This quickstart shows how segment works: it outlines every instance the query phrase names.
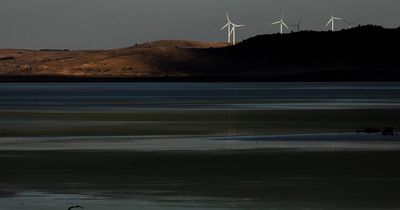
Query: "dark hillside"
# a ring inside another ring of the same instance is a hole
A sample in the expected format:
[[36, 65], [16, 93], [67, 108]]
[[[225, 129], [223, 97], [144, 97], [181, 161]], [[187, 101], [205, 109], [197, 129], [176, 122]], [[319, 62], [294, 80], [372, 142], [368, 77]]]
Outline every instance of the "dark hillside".
[[398, 56], [400, 29], [385, 29], [375, 26], [364, 26], [336, 32], [320, 32], [308, 31], [286, 34], [262, 35], [246, 40], [235, 46], [217, 49], [197, 50], [198, 56], [213, 63], [203, 62], [197, 63], [194, 68], [196, 72], [203, 74], [205, 69], [209, 75], [228, 75], [255, 77], [263, 77], [267, 80], [309, 80], [314, 81], [319, 80], [323, 81], [330, 80], [400, 80], [400, 61]]

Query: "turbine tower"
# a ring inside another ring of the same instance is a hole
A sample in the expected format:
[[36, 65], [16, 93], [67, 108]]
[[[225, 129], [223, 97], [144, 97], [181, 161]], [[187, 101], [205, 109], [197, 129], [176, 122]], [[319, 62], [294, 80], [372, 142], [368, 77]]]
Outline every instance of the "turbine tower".
[[342, 18], [334, 17], [332, 14], [331, 17], [327, 24], [326, 23], [325, 27], [328, 27], [329, 24], [331, 24], [331, 31], [334, 32], [335, 30], [335, 20], [343, 20]]
[[227, 12], [227, 21], [228, 21], [226, 25], [220, 29], [223, 30], [226, 28], [228, 29], [228, 43], [232, 43], [234, 46], [236, 43], [236, 28], [242, 27], [246, 25], [238, 25], [234, 23], [230, 20], [229, 14]]
[[296, 27], [298, 33], [301, 29], [301, 24], [303, 20], [303, 18], [301, 18], [297, 24], [289, 25], [292, 27]]
[[282, 15], [280, 20], [276, 22], [270, 24], [273, 25], [280, 24], [280, 34], [284, 33], [283, 32], [283, 26], [288, 29], [289, 29], [287, 25], [284, 23], [283, 19], [283, 15]]

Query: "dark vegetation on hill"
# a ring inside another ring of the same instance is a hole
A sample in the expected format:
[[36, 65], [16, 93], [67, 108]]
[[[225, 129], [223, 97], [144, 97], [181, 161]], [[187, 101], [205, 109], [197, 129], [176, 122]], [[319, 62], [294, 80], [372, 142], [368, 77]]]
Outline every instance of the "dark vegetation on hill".
[[387, 29], [377, 26], [368, 25], [335, 32], [323, 32], [307, 31], [285, 34], [260, 35], [244, 41], [234, 46], [227, 46], [223, 43], [212, 43], [189, 41], [158, 41], [121, 49], [97, 51], [54, 51], [0, 50], [0, 80], [5, 81], [400, 81], [400, 61], [398, 57], [400, 29]]
[[186, 68], [193, 72], [198, 72], [202, 75], [232, 75], [244, 77], [262, 77], [266, 80], [293, 81], [355, 81], [400, 80], [400, 60], [398, 54], [400, 47], [400, 29], [385, 29], [375, 26], [363, 26], [337, 32], [321, 32], [307, 31], [288, 34], [262, 35], [246, 40], [235, 46], [210, 50], [197, 50], [197, 56], [207, 61], [214, 59], [214, 63], [199, 62]]

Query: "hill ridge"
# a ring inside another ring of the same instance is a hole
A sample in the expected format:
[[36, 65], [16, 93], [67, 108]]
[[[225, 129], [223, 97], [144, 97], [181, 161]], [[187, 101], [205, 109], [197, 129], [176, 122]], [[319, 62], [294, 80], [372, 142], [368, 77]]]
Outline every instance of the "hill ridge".
[[397, 58], [397, 54], [392, 52], [399, 49], [400, 28], [392, 29], [387, 29], [377, 26], [368, 25], [335, 32], [323, 32], [309, 31], [295, 32], [281, 35], [277, 34], [259, 35], [245, 40], [234, 46], [229, 46], [225, 43], [182, 40], [160, 40], [136, 45], [122, 49], [86, 51], [39, 51], [6, 49], [0, 50], [0, 78], [20, 77], [29, 78], [51, 77], [86, 78], [96, 79], [103, 78], [158, 78], [161, 82], [163, 78], [174, 78], [183, 80], [189, 78], [202, 78], [206, 80], [216, 80], [226, 78], [237, 80], [296, 81], [400, 81], [400, 62]]

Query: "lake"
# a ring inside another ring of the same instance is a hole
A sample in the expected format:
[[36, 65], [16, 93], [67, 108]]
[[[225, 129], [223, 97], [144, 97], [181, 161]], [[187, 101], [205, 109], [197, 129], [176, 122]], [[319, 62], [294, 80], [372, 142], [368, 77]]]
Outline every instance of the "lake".
[[289, 134], [331, 132], [350, 132], [367, 127], [394, 126], [398, 125], [400, 101], [400, 83], [204, 83], [67, 83], [51, 84], [0, 84], [0, 125], [2, 125], [2, 136], [14, 137], [73, 136], [128, 136], [159, 135], [238, 135]]
[[65, 209], [69, 206], [82, 205], [89, 209], [278, 209], [286, 210], [296, 209], [355, 209], [388, 210], [400, 208], [400, 170], [396, 166], [400, 158], [400, 137], [396, 135], [383, 135], [379, 132], [371, 134], [360, 132], [368, 128], [382, 129], [391, 126], [397, 134], [400, 128], [400, 83], [43, 83], [2, 83], [0, 87], [0, 162], [2, 167], [0, 177], [0, 209]]

